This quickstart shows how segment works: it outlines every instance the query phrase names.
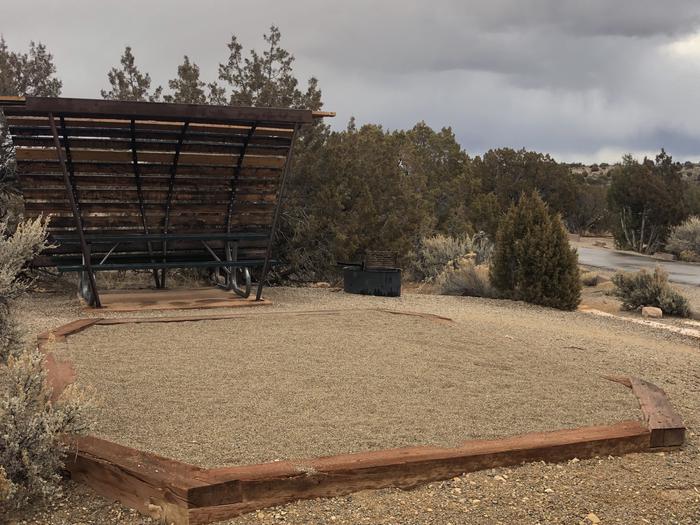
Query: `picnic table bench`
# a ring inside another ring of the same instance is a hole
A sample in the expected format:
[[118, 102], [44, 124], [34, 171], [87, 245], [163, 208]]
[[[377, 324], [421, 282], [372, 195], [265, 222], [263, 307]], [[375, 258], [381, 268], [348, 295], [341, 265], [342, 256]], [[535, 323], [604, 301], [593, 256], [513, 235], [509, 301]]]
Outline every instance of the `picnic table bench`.
[[15, 148], [19, 187], [24, 197], [26, 217], [49, 216], [49, 239], [53, 246], [33, 262], [38, 266], [56, 266], [60, 272], [79, 272], [81, 296], [94, 308], [101, 305], [94, 272], [112, 270], [151, 270], [157, 288], [165, 288], [167, 270], [174, 268], [213, 268], [220, 277], [222, 286], [245, 298], [250, 294], [252, 272], [257, 276], [256, 299], [260, 300], [266, 276], [274, 260], [270, 257], [280, 212], [281, 197], [290, 167], [295, 136], [303, 125], [333, 114], [296, 109], [279, 109], [40, 97], [0, 97], [0, 105]]

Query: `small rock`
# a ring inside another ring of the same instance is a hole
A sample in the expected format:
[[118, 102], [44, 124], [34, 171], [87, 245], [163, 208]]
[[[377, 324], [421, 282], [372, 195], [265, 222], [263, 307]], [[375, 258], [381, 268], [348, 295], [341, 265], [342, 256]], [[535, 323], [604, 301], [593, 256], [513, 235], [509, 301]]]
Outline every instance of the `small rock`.
[[499, 475], [498, 475], [494, 477], [494, 480], [499, 481], [504, 481], [505, 483], [506, 479], [503, 476]]
[[648, 306], [644, 306], [646, 307], [642, 307], [642, 312], [641, 312], [643, 317], [656, 318], [662, 318], [663, 314], [662, 310], [660, 308]]
[[326, 282], [316, 282], [314, 285], [314, 287], [319, 288], [329, 288], [331, 287], [330, 283]]
[[589, 513], [586, 517], [586, 518], [590, 523], [595, 524], [599, 524], [602, 522], [601, 521], [596, 514], [592, 513]]
[[550, 488], [545, 488], [544, 492], [547, 493], [554, 493], [554, 490]]

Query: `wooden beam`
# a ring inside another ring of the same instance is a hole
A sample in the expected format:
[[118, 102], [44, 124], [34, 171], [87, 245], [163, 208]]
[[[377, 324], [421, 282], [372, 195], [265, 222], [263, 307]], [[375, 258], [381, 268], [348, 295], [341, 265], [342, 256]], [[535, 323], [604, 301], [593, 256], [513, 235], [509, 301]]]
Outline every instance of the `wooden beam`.
[[[313, 121], [312, 110], [244, 107], [167, 103], [123, 101], [92, 99], [41, 97], [27, 97], [24, 106], [20, 108], [12, 108], [12, 115], [38, 115], [51, 112], [67, 117], [114, 118], [165, 120], [188, 120], [206, 122], [232, 123], [237, 121], [249, 123], [256, 122], [269, 124], [280, 123], [309, 124]], [[18, 113], [19, 109], [27, 110]]]
[[630, 377], [631, 388], [638, 399], [647, 425], [651, 433], [651, 447], [664, 447], [679, 446], [684, 443], [685, 435], [685, 427], [681, 418], [672, 407], [668, 398], [662, 389], [653, 384], [636, 377]]
[[302, 499], [339, 496], [361, 490], [394, 487], [410, 488], [425, 482], [446, 479], [471, 471], [519, 464], [525, 461], [561, 461], [569, 459], [643, 451], [649, 447], [649, 430], [637, 421], [625, 421], [618, 424], [530, 434], [503, 439], [468, 441], [456, 448], [413, 447], [334, 456], [323, 458], [212, 469], [204, 469], [119, 445], [99, 438], [85, 437], [73, 440], [66, 467], [73, 479], [86, 483], [107, 498], [118, 500], [148, 515], [177, 524], [197, 525], [225, 519], [258, 509]]

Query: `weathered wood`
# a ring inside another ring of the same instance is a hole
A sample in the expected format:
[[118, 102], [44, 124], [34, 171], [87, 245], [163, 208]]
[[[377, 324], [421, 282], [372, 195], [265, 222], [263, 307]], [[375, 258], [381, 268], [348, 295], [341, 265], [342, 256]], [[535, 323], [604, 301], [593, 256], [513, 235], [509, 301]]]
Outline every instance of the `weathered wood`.
[[638, 399], [647, 425], [651, 433], [651, 447], [664, 447], [679, 446], [684, 443], [685, 435], [685, 427], [681, 418], [672, 407], [668, 398], [662, 389], [651, 383], [635, 377], [630, 377], [631, 389]]
[[[71, 149], [72, 160], [77, 163], [84, 162], [96, 162], [119, 163], [131, 165], [131, 151], [123, 150], [107, 150]], [[236, 164], [232, 155], [226, 154], [191, 153], [180, 153], [180, 160], [183, 164], [204, 165], [214, 165], [232, 167]], [[282, 168], [286, 157], [277, 155], [260, 155], [254, 154], [246, 155], [243, 161], [243, 167]], [[55, 150], [43, 149], [16, 148], [16, 158], [18, 162], [29, 161], [38, 161], [49, 162], [55, 160], [56, 156]], [[170, 166], [175, 158], [175, 152], [139, 151], [139, 162], [164, 164]]]
[[147, 514], [158, 515], [178, 524], [203, 524], [232, 517], [261, 508], [302, 499], [337, 496], [362, 490], [389, 487], [409, 488], [425, 482], [449, 478], [467, 472], [537, 460], [552, 461], [643, 451], [649, 447], [649, 431], [637, 422], [629, 421], [613, 425], [531, 434], [504, 439], [469, 441], [456, 448], [416, 447], [335, 456], [295, 462], [290, 461], [207, 470], [91, 437], [77, 438], [66, 466], [74, 480], [84, 482], [106, 497], [118, 500]]
[[37, 336], [38, 341], [55, 341], [59, 342], [64, 340], [68, 336], [82, 331], [92, 326], [101, 322], [103, 318], [97, 317], [76, 320], [51, 330], [43, 332]]
[[93, 436], [85, 436], [68, 440], [70, 450], [66, 462], [66, 468], [73, 480], [84, 483], [106, 498], [118, 501], [156, 519], [161, 519], [168, 523], [186, 524], [189, 520], [186, 512], [188, 492], [191, 488], [203, 484], [197, 480], [197, 473], [202, 472], [198, 467], [119, 445]]
[[39, 116], [51, 112], [67, 117], [95, 117], [111, 119], [130, 118], [155, 120], [153, 119], [200, 122], [234, 123], [238, 121], [249, 122], [262, 122], [266, 124], [279, 124], [312, 123], [314, 114], [309, 110], [281, 109], [183, 104], [166, 104], [147, 102], [129, 102], [94, 99], [39, 97], [26, 97], [24, 106], [9, 106], [5, 111], [8, 116]]
[[[192, 507], [210, 507], [202, 511], [190, 510], [190, 523], [205, 523], [199, 520], [203, 512], [210, 519], [215, 511], [211, 507], [225, 505], [224, 513], [239, 513], [255, 510], [263, 500], [266, 504], [279, 504], [299, 499], [336, 496], [361, 490], [394, 487], [410, 488], [425, 482], [451, 478], [465, 472], [519, 464], [525, 461], [560, 461], [573, 458], [585, 458], [597, 455], [622, 454], [644, 450], [649, 446], [649, 431], [636, 421], [626, 421], [619, 424], [530, 434], [504, 439], [469, 441], [456, 448], [413, 447], [327, 457], [305, 461], [279, 462], [271, 464], [214, 469], [209, 470], [203, 478], [209, 484], [194, 488], [189, 493], [188, 500]], [[220, 514], [217, 519], [226, 517]]]

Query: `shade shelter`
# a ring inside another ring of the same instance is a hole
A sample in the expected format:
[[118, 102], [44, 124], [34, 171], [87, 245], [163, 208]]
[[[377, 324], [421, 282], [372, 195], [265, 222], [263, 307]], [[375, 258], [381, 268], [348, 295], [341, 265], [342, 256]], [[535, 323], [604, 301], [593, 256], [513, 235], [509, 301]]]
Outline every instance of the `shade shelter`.
[[281, 197], [290, 167], [295, 137], [301, 127], [330, 114], [298, 109], [279, 109], [40, 97], [0, 97], [0, 109], [4, 114], [16, 151], [18, 178], [27, 217], [50, 216], [49, 231], [53, 247], [35, 262], [40, 266], [55, 266], [61, 271], [80, 272], [80, 293], [91, 306], [100, 307], [100, 298], [95, 279], [95, 271], [136, 269], [151, 270], [157, 288], [165, 288], [167, 271], [172, 268], [213, 268], [221, 274], [221, 285], [246, 298], [250, 293], [252, 271], [258, 273], [256, 299], [260, 299], [267, 272], [273, 263], [272, 247], [280, 211]]

